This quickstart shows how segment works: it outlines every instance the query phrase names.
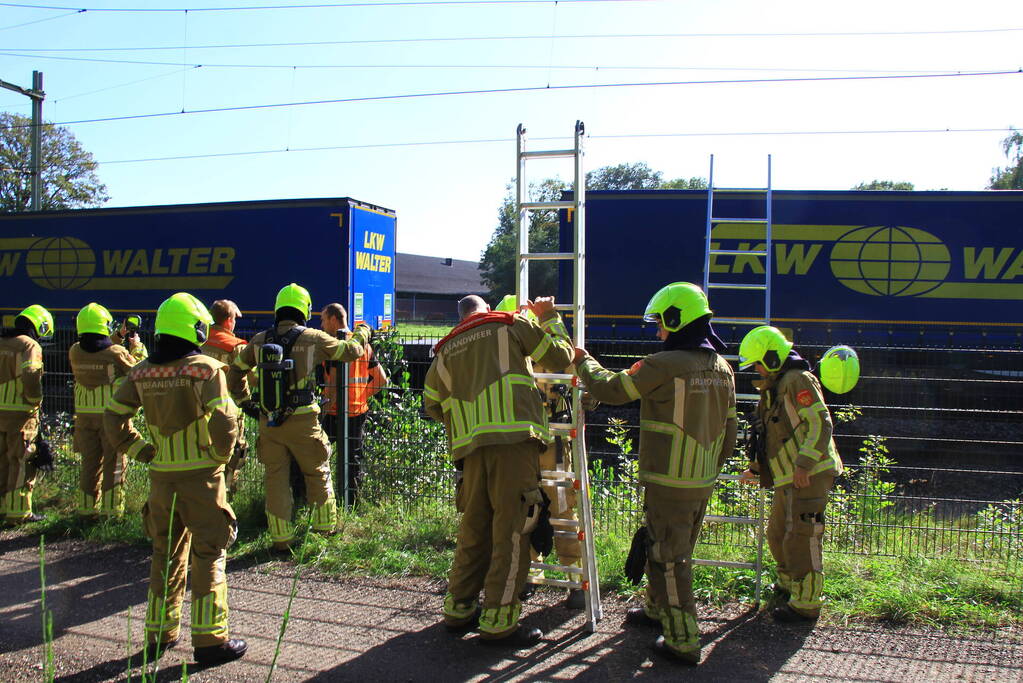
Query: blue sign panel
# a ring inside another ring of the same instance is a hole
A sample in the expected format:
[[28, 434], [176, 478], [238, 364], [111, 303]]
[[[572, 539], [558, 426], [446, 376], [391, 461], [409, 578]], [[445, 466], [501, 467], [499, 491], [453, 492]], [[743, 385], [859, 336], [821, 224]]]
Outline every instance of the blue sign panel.
[[389, 327], [394, 323], [395, 285], [395, 259], [396, 219], [394, 213], [367, 206], [353, 203], [351, 210], [351, 287], [350, 314], [351, 326], [363, 320], [375, 328]]

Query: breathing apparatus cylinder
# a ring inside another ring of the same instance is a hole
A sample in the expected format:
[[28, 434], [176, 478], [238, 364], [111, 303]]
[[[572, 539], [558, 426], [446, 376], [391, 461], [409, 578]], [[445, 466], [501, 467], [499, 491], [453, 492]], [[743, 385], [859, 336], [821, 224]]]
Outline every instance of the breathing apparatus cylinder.
[[294, 360], [285, 357], [284, 348], [278, 344], [267, 343], [261, 346], [259, 362], [257, 368], [259, 387], [259, 398], [262, 409], [268, 416], [270, 426], [277, 426], [285, 420], [288, 413], [287, 396], [289, 385], [289, 374], [294, 366]]

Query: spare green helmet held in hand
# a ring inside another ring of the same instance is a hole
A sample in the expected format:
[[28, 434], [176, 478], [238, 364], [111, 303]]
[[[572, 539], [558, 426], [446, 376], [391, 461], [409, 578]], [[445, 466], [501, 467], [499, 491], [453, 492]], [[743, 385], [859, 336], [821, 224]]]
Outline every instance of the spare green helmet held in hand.
[[112, 333], [114, 325], [113, 317], [107, 308], [97, 303], [91, 302], [81, 309], [77, 315], [76, 320], [76, 330], [79, 335], [86, 334], [91, 334], [108, 335]]
[[285, 307], [294, 308], [304, 315], [306, 321], [311, 317], [312, 305], [311, 297], [307, 289], [295, 283], [290, 283], [281, 289], [277, 295], [274, 308], [275, 312]]
[[189, 293], [180, 292], [173, 295], [162, 303], [158, 309], [156, 318], [155, 331], [157, 338], [164, 334], [180, 338], [197, 345], [204, 343], [208, 339], [209, 326], [213, 323], [213, 319], [206, 307], [196, 298]]
[[643, 318], [646, 322], [659, 322], [667, 332], [676, 332], [699, 318], [713, 313], [709, 306], [707, 296], [699, 286], [686, 282], [677, 282], [665, 286], [653, 295], [646, 307]]
[[518, 313], [530, 320], [537, 322], [536, 315], [527, 307], [520, 311], [516, 295], [509, 294], [504, 296], [493, 310], [499, 312], [505, 312]]
[[739, 367], [744, 368], [759, 362], [769, 372], [779, 371], [789, 354], [793, 345], [778, 328], [772, 326], [764, 325], [755, 328], [745, 335], [740, 345], [739, 354]]
[[19, 313], [17, 317], [25, 317], [33, 326], [39, 339], [45, 339], [53, 337], [54, 333], [54, 320], [52, 315], [47, 309], [40, 305], [35, 304], [28, 307]]
[[850, 347], [842, 345], [834, 347], [825, 352], [820, 362], [819, 369], [822, 384], [829, 390], [837, 394], [843, 394], [853, 389], [857, 384], [860, 374], [860, 365], [857, 353]]

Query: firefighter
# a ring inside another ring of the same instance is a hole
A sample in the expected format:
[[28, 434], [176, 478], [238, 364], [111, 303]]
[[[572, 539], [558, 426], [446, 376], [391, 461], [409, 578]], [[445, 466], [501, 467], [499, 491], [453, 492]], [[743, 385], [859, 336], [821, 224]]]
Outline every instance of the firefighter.
[[139, 335], [139, 328], [141, 327], [142, 319], [138, 314], [133, 314], [126, 317], [118, 328], [110, 335], [113, 343], [124, 347], [129, 350], [132, 356], [137, 362], [145, 359], [148, 355], [148, 350]]
[[[347, 364], [347, 418], [346, 422], [348, 451], [347, 464], [347, 478], [345, 482], [345, 502], [349, 505], [354, 505], [361, 480], [363, 433], [368, 413], [369, 399], [386, 386], [388, 379], [386, 372], [374, 356], [372, 348], [368, 348], [367, 355]], [[346, 436], [341, 432], [338, 416], [339, 401], [337, 400], [338, 364], [333, 362], [323, 364], [323, 425], [328, 436], [337, 444], [337, 439]], [[321, 329], [332, 336], [343, 339], [350, 337], [345, 308], [337, 303], [330, 303], [321, 312]], [[337, 472], [340, 479], [345, 471], [344, 448], [337, 447]]]
[[[241, 318], [241, 312], [235, 302], [226, 299], [214, 301], [209, 310], [213, 321], [208, 338], [201, 346], [201, 352], [230, 367], [247, 342], [234, 334], [237, 319]], [[229, 494], [233, 494], [237, 491], [240, 470], [245, 466], [247, 451], [247, 442], [245, 432], [245, 414], [238, 410], [238, 438], [230, 461], [225, 468], [225, 479]]]
[[[358, 325], [350, 340], [342, 341], [321, 331], [303, 326], [311, 314], [311, 297], [305, 288], [293, 283], [280, 289], [275, 302], [275, 326], [258, 334], [241, 351], [229, 371], [228, 378], [232, 394], [248, 413], [260, 416], [260, 431], [257, 446], [258, 457], [265, 467], [266, 513], [274, 552], [285, 553], [289, 551], [296, 534], [292, 518], [293, 499], [289, 481], [290, 464], [293, 458], [301, 469], [306, 485], [306, 498], [311, 507], [312, 531], [328, 534], [334, 532], [337, 521], [337, 508], [331, 480], [330, 444], [318, 420], [319, 407], [315, 379], [315, 367], [326, 361], [351, 361], [363, 356], [371, 334], [370, 328], [364, 324]], [[290, 369], [273, 372], [261, 356], [266, 345], [276, 345], [293, 364]], [[259, 378], [258, 403], [252, 396], [244, 376], [255, 368]]]
[[52, 338], [54, 331], [53, 317], [48, 310], [37, 304], [26, 308], [15, 318], [13, 327], [3, 330], [0, 340], [0, 484], [3, 488], [0, 503], [5, 523], [14, 524], [38, 521], [43, 518], [32, 511], [32, 491], [35, 481], [36, 469], [29, 461], [39, 427], [39, 416], [42, 394], [43, 357], [39, 339]]
[[[155, 351], [149, 358], [132, 368], [106, 405], [104, 427], [117, 452], [149, 465], [150, 493], [143, 510], [144, 529], [154, 543], [145, 624], [148, 657], [153, 660], [178, 643], [182, 600], [191, 563], [191, 637], [195, 660], [201, 664], [217, 664], [242, 657], [248, 648], [245, 640], [229, 638], [226, 572], [226, 550], [237, 536], [237, 520], [228, 500], [222, 470], [231, 457], [237, 434], [237, 414], [228, 394], [224, 364], [200, 353], [199, 347], [207, 338], [211, 317], [203, 304], [188, 293], [178, 293], [163, 302], [157, 310]], [[147, 442], [135, 429], [131, 421], [140, 408], [144, 409], [152, 442]]]
[[778, 328], [761, 326], [750, 331], [740, 343], [740, 367], [753, 366], [762, 379], [755, 383], [760, 392], [755, 425], [761, 430], [763, 446], [759, 462], [754, 458], [743, 477], [749, 481], [759, 477], [762, 487], [775, 489], [767, 533], [769, 547], [777, 563], [776, 592], [788, 599], [786, 604], [773, 610], [771, 616], [780, 621], [816, 620], [819, 616], [823, 601], [822, 541], [825, 528], [825, 507], [836, 476], [844, 470], [832, 436], [832, 422], [819, 382], [811, 372], [810, 363], [801, 357]]
[[123, 477], [127, 461], [125, 455], [116, 451], [104, 432], [103, 421], [104, 409], [113, 392], [136, 361], [125, 346], [113, 344], [109, 336], [113, 326], [113, 317], [105, 307], [93, 302], [80, 309], [75, 324], [80, 339], [69, 349], [69, 361], [75, 381], [74, 392], [74, 450], [81, 455], [79, 513], [85, 515], [120, 516], [124, 511]]
[[[539, 457], [540, 470], [572, 473], [571, 439], [566, 435], [552, 433], [552, 441]], [[544, 398], [546, 411], [550, 421], [562, 423], [571, 422], [571, 406], [568, 399], [567, 384], [537, 383]], [[550, 518], [577, 521], [575, 489], [544, 484], [542, 488], [550, 501]], [[582, 555], [581, 544], [577, 536], [555, 536], [554, 542], [559, 564], [567, 566], [580, 566]], [[585, 609], [585, 595], [581, 589], [570, 588], [564, 605], [570, 609]], [[518, 305], [515, 295], [508, 294], [498, 304], [494, 310], [504, 312], [518, 312]], [[527, 584], [521, 595], [523, 600], [530, 598], [535, 590], [535, 584]], [[541, 569], [529, 572], [532, 576], [543, 577], [545, 572]], [[531, 559], [538, 562], [540, 555], [531, 547]], [[543, 373], [550, 371], [539, 365], [534, 365], [534, 371]], [[536, 323], [535, 316], [527, 309], [522, 313]]]
[[609, 372], [583, 350], [577, 350], [577, 371], [588, 390], [600, 402], [619, 405], [640, 399], [639, 479], [645, 487], [647, 589], [644, 607], [629, 609], [626, 623], [661, 627], [663, 634], [654, 641], [656, 651], [692, 665], [700, 662], [699, 630], [692, 587], [692, 558], [709, 500], [721, 467], [734, 450], [737, 428], [733, 369], [720, 354], [726, 348], [711, 327], [712, 312], [705, 293], [694, 284], [677, 281], [656, 292], [645, 309], [644, 320], [657, 323], [663, 350], [642, 359], [623, 372]]
[[[530, 535], [543, 512], [543, 495], [539, 486], [539, 455], [550, 441], [546, 414], [530, 368], [530, 360], [561, 372], [572, 360], [572, 348], [552, 298], [538, 298], [530, 307], [540, 324], [510, 312], [492, 312], [479, 296], [467, 296], [458, 302], [459, 324], [439, 342], [424, 385], [424, 408], [430, 417], [445, 424], [451, 455], [462, 475], [456, 490], [456, 507], [462, 514], [443, 610], [445, 626], [454, 633], [471, 628], [478, 622], [481, 642], [525, 647], [544, 637], [540, 629], [519, 627], [520, 599], [530, 562]], [[481, 589], [485, 593], [481, 609], [478, 602]]]

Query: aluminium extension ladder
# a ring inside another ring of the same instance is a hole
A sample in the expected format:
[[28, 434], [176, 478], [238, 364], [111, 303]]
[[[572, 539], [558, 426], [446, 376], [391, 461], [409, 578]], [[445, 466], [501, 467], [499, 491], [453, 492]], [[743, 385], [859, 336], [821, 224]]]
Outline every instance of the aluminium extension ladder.
[[[576, 121], [573, 148], [547, 151], [526, 151], [526, 130], [521, 123], [517, 128], [516, 201], [518, 236], [516, 298], [521, 311], [528, 298], [529, 264], [533, 261], [571, 261], [573, 270], [573, 300], [571, 304], [556, 304], [557, 310], [572, 313], [574, 346], [585, 348], [585, 221], [585, 173], [583, 164], [585, 127], [582, 121]], [[592, 511], [589, 490], [589, 472], [585, 441], [585, 416], [582, 406], [582, 389], [577, 376], [565, 373], [533, 373], [538, 382], [570, 385], [572, 393], [572, 423], [550, 423], [550, 429], [570, 437], [574, 472], [542, 471], [541, 476], [547, 486], [576, 489], [578, 521], [550, 519], [556, 537], [578, 537], [581, 547], [581, 566], [554, 565], [541, 562], [531, 562], [531, 569], [558, 571], [570, 576], [568, 580], [531, 576], [527, 579], [530, 583], [582, 589], [585, 596], [586, 629], [592, 633], [602, 616], [599, 584], [594, 547]], [[574, 181], [571, 201], [527, 202], [528, 185], [524, 169], [528, 159], [571, 158], [574, 162]], [[574, 249], [570, 252], [536, 253], [529, 250], [530, 212], [569, 210], [574, 232]]]
[[[711, 154], [707, 196], [706, 240], [703, 287], [709, 298], [712, 290], [730, 290], [749, 293], [750, 298], [763, 297], [761, 302], [750, 302], [751, 309], [756, 310], [757, 314], [749, 317], [714, 317], [713, 323], [751, 328], [771, 323], [772, 219], [771, 155], [767, 159], [767, 185], [762, 188], [714, 188], [714, 158]], [[761, 600], [763, 552], [765, 536], [764, 491], [757, 485], [757, 516], [753, 517], [706, 515], [704, 521], [756, 526], [756, 557], [754, 562], [740, 562], [694, 559], [693, 564], [697, 565], [753, 569], [755, 573], [755, 600], [758, 605]], [[711, 282], [711, 264], [713, 256], [727, 256], [763, 259], [763, 277], [746, 279], [741, 281], [725, 278], [718, 282]], [[763, 216], [743, 217], [719, 217], [715, 211], [715, 193], [761, 197], [766, 201]], [[713, 227], [724, 224], [733, 225], [750, 225], [762, 228], [762, 249], [756, 240], [749, 240], [749, 248], [723, 249], [713, 246]], [[758, 394], [748, 394], [736, 394], [737, 402], [758, 402]], [[718, 481], [739, 480], [739, 475], [720, 474]], [[725, 355], [726, 360], [738, 362], [738, 355]]]

